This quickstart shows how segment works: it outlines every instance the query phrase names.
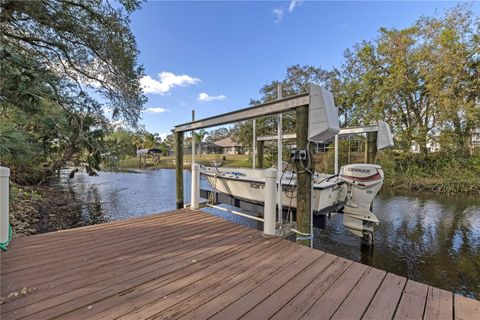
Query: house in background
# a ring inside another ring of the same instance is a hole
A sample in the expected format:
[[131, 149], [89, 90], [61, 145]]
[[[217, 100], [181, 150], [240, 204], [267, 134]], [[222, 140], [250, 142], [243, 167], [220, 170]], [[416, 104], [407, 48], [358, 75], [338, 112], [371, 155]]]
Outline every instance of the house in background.
[[217, 154], [222, 153], [223, 149], [215, 143], [211, 142], [202, 142], [200, 146], [198, 144], [196, 147], [199, 153], [200, 152], [202, 154]]
[[222, 153], [225, 154], [242, 154], [244, 153], [243, 146], [239, 143], [234, 141], [231, 137], [228, 137], [215, 142], [214, 143], [214, 144], [222, 149]]

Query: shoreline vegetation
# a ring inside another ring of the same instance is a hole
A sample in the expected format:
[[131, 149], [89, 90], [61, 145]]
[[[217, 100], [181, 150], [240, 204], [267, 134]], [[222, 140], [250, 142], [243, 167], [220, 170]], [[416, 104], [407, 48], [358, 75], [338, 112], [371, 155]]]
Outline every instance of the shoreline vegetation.
[[[384, 192], [395, 191], [416, 191], [424, 193], [453, 196], [475, 196], [480, 194], [480, 154], [461, 158], [457, 155], [439, 154], [422, 155], [416, 154], [404, 154], [392, 151], [382, 152], [378, 155], [377, 164], [381, 165], [385, 173], [385, 179], [383, 187]], [[10, 207], [10, 216], [14, 237], [19, 237], [105, 222], [100, 213], [93, 219], [85, 220], [81, 213], [83, 208], [92, 204], [84, 202], [79, 196], [56, 184], [37, 186], [24, 186], [11, 182], [10, 193], [11, 200]], [[122, 160], [114, 167], [102, 167], [103, 171], [133, 172], [139, 170], [174, 169], [174, 157], [161, 157], [155, 164], [150, 157], [145, 166], [143, 160], [140, 168], [138, 158], [133, 157]], [[216, 162], [229, 167], [251, 167], [251, 155], [231, 155], [209, 154], [195, 156], [196, 162], [206, 165], [212, 165]], [[333, 153], [329, 151], [320, 155], [315, 155], [315, 166], [317, 171], [328, 172], [333, 172]], [[362, 163], [364, 157], [363, 152], [356, 152], [349, 155], [351, 162]], [[184, 169], [190, 169], [191, 155], [184, 154]], [[347, 156], [341, 155], [340, 164], [347, 163]], [[268, 157], [265, 162], [266, 166], [270, 166], [270, 161]]]
[[[480, 153], [463, 157], [457, 154], [439, 153], [432, 153], [427, 155], [407, 153], [396, 151], [380, 152], [376, 163], [382, 166], [385, 173], [385, 179], [383, 188], [388, 188], [401, 190], [418, 191], [451, 195], [480, 195]], [[200, 164], [213, 166], [216, 161], [226, 167], [252, 167], [252, 158], [248, 155], [238, 155], [204, 154], [195, 156], [196, 161]], [[129, 158], [120, 161], [116, 167], [108, 170], [127, 171], [131, 169], [174, 169], [174, 156], [169, 157], [162, 157], [156, 164], [149, 158], [146, 165], [139, 166], [139, 160], [135, 158]], [[333, 152], [328, 152], [321, 155], [317, 154], [314, 156], [316, 170], [322, 172], [333, 172]], [[350, 163], [364, 163], [364, 157], [363, 152], [356, 152], [349, 155], [351, 159]], [[190, 169], [191, 156], [184, 154], [184, 169]], [[343, 155], [340, 159], [340, 165], [347, 163], [347, 156]], [[271, 165], [268, 157], [265, 162], [267, 167]]]
[[[57, 185], [51, 185], [39, 187], [23, 186], [10, 182], [10, 224], [11, 224], [14, 238], [55, 231], [106, 222], [100, 212], [87, 207], [94, 205], [86, 202], [81, 199], [74, 193]], [[84, 210], [99, 213], [92, 219], [91, 214], [87, 222], [82, 214]]]

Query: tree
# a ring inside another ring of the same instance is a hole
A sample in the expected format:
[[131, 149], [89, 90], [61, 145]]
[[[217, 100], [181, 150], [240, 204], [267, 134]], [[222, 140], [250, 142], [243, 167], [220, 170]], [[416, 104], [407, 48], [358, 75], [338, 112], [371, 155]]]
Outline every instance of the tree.
[[422, 47], [422, 59], [429, 62], [430, 66], [424, 74], [427, 89], [432, 99], [436, 102], [438, 110], [437, 121], [439, 125], [439, 130], [445, 135], [451, 135], [458, 150], [473, 153], [472, 136], [480, 125], [480, 19], [473, 16], [473, 12], [465, 7], [457, 7], [447, 13], [443, 18], [433, 17], [422, 17], [416, 24], [424, 43]]
[[223, 127], [216, 129], [212, 130], [209, 132], [208, 133], [205, 140], [208, 142], [213, 143], [217, 141], [225, 138], [231, 135], [230, 131], [229, 129], [225, 127]]
[[[144, 71], [137, 63], [137, 52], [135, 39], [129, 28], [129, 14], [139, 7], [139, 0], [121, 0], [116, 9], [107, 1], [99, 1], [91, 0], [79, 2], [67, 0], [39, 1], [25, 1], [5, 0], [0, 3], [1, 12], [0, 17], [2, 36], [2, 67], [9, 65], [32, 70], [31, 65], [34, 61], [37, 71], [42, 77], [36, 78], [45, 84], [59, 103], [69, 107], [89, 107], [79, 104], [75, 105], [67, 99], [81, 94], [87, 95], [84, 89], [87, 87], [101, 95], [109, 102], [115, 119], [121, 116], [135, 126], [146, 98], [142, 94], [139, 80]], [[20, 65], [24, 59], [29, 59], [31, 63]], [[12, 79], [8, 78], [4, 81], [8, 84]], [[22, 78], [16, 77], [22, 82]]]
[[[27, 165], [21, 163], [18, 152], [2, 149], [1, 160], [14, 169], [14, 173], [24, 173], [47, 168], [35, 181], [44, 181], [68, 161], [85, 162], [96, 168], [104, 145], [103, 137], [110, 128], [103, 112], [104, 107], [111, 107], [115, 119], [121, 117], [131, 125], [136, 126], [145, 98], [142, 93], [139, 81], [143, 71], [137, 62], [137, 51], [134, 37], [129, 28], [128, 15], [139, 6], [137, 0], [124, 0], [114, 7], [107, 1], [86, 1], [78, 2], [66, 0], [42, 1], [15, 1], [5, 0], [0, 3], [0, 25], [2, 46], [0, 50], [0, 101], [2, 126], [12, 132], [8, 136], [18, 138], [17, 142], [22, 143], [25, 149], [35, 150]], [[92, 91], [103, 98], [101, 103], [91, 96]]]
[[428, 153], [428, 145], [449, 131], [457, 137], [454, 145], [461, 149], [465, 149], [479, 123], [479, 44], [479, 18], [474, 19], [472, 11], [467, 6], [459, 6], [445, 13], [443, 17], [421, 18], [412, 26], [401, 30], [381, 28], [375, 41], [358, 43], [352, 50], [346, 50], [345, 61], [340, 73], [343, 88], [340, 101], [346, 104], [351, 113], [351, 124], [366, 124], [383, 120], [391, 124], [394, 128], [398, 145], [407, 150], [418, 144], [422, 153]]
[[198, 144], [198, 150], [197, 152], [200, 156], [201, 152], [201, 144], [203, 140], [207, 134], [207, 131], [203, 129], [195, 131], [195, 144], [199, 143]]
[[105, 137], [106, 147], [106, 151], [111, 154], [115, 156], [119, 159], [124, 159], [128, 156], [136, 156], [135, 136], [132, 132], [125, 130], [118, 130], [113, 132]]
[[174, 130], [172, 130], [170, 134], [167, 135], [163, 141], [168, 150], [172, 150], [174, 148], [175, 140], [174, 134]]
[[[260, 99], [251, 99], [250, 104], [255, 105], [276, 100], [278, 95], [277, 90], [278, 84], [282, 84], [283, 97], [291, 96], [302, 93], [308, 92], [308, 85], [311, 83], [320, 85], [330, 90], [336, 90], [338, 86], [337, 76], [335, 71], [328, 71], [321, 68], [308, 65], [297, 65], [288, 66], [285, 79], [281, 81], [275, 80], [263, 86], [259, 91], [261, 95]], [[235, 124], [233, 129], [235, 140], [241, 143], [245, 146], [251, 146], [253, 137], [253, 129], [252, 121], [245, 121]], [[276, 135], [277, 120], [277, 116], [268, 116], [256, 120], [256, 132], [257, 136], [264, 135]], [[284, 132], [295, 132], [295, 112], [288, 112], [283, 114], [283, 122], [282, 124]]]

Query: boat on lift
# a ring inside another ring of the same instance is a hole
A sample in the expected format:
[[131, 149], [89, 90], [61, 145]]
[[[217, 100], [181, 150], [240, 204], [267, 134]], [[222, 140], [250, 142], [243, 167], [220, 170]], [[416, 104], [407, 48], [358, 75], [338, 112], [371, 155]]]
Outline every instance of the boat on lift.
[[[209, 182], [215, 191], [227, 194], [235, 198], [238, 198], [250, 202], [262, 204], [265, 198], [263, 191], [265, 184], [264, 173], [266, 169], [233, 168], [223, 167], [201, 167], [201, 173]], [[327, 174], [315, 173], [312, 182], [312, 206], [315, 214], [327, 213], [332, 211], [339, 203], [339, 193], [343, 183], [338, 176]], [[295, 209], [297, 205], [296, 176], [294, 172], [284, 171], [281, 178], [282, 192], [282, 205], [284, 209]]]
[[[343, 210], [343, 223], [352, 233], [360, 237], [369, 244], [372, 244], [374, 227], [380, 221], [370, 209], [373, 201], [381, 188], [384, 178], [384, 173], [380, 166], [373, 164], [349, 164], [341, 168], [338, 174], [329, 174], [316, 172], [312, 174], [312, 209], [314, 214], [326, 214]], [[200, 172], [209, 182], [215, 191], [226, 194], [232, 197], [255, 203], [263, 204], [265, 197], [263, 190], [265, 186], [265, 169], [210, 167], [202, 166]], [[332, 94], [323, 88], [317, 88], [313, 95], [312, 102], [309, 107], [309, 141], [322, 141], [333, 137], [339, 133], [337, 109], [335, 107]], [[295, 170], [282, 170], [279, 181], [281, 188], [281, 202], [283, 209], [295, 209], [297, 205], [297, 182]], [[375, 126], [368, 126], [368, 130], [354, 129], [347, 132], [359, 133], [377, 131], [377, 148], [381, 149], [393, 145], [393, 139], [388, 124], [381, 122]], [[291, 154], [293, 160], [295, 155]]]
[[[351, 164], [341, 167], [339, 175], [319, 173], [314, 173], [312, 181], [312, 210], [315, 215], [337, 212], [343, 209], [343, 223], [351, 232], [369, 242], [373, 240], [374, 226], [380, 222], [375, 214], [370, 210], [373, 201], [381, 188], [384, 178], [384, 173], [380, 165], [368, 164]], [[205, 176], [216, 192], [227, 194], [232, 197], [254, 203], [263, 204], [265, 197], [263, 190], [265, 186], [264, 169], [257, 169], [210, 167], [201, 167], [201, 174]], [[282, 190], [282, 207], [286, 210], [296, 209], [297, 203], [296, 176], [295, 172], [283, 172], [281, 180]]]

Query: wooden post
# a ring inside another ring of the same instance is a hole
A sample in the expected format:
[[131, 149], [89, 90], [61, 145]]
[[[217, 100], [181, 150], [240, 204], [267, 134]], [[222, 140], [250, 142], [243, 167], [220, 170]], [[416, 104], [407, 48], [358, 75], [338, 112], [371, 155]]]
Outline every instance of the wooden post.
[[[311, 233], [310, 229], [311, 201], [311, 174], [305, 170], [308, 166], [308, 159], [304, 161], [300, 160], [302, 163], [297, 163], [297, 209], [296, 216], [297, 230], [303, 233]], [[308, 106], [301, 106], [296, 109], [296, 136], [297, 150], [306, 150], [308, 143]], [[308, 240], [297, 240], [298, 243], [308, 246], [310, 241]], [[310, 148], [309, 152], [313, 152], [312, 148]]]
[[257, 151], [258, 167], [259, 168], [264, 168], [264, 141], [258, 141]]
[[176, 178], [176, 208], [179, 209], [184, 208], [183, 178], [183, 148], [184, 132], [175, 132], [175, 156]]
[[373, 164], [377, 163], [376, 162], [377, 146], [377, 132], [368, 132], [367, 134], [367, 138], [366, 159], [366, 163]]
[[252, 153], [252, 166], [254, 170], [256, 167], [256, 131], [256, 121], [254, 118], [252, 123], [253, 129], [253, 136]]

